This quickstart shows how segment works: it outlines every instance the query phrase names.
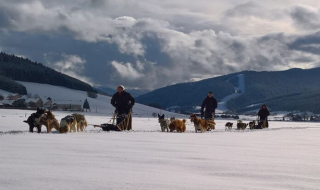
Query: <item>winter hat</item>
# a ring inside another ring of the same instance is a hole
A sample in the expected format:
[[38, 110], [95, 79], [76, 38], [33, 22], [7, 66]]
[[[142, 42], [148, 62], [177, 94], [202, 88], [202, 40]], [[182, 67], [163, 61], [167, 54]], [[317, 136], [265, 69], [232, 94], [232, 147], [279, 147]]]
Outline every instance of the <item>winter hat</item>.
[[119, 85], [117, 88], [121, 87], [124, 91], [125, 89], [125, 87], [123, 85]]

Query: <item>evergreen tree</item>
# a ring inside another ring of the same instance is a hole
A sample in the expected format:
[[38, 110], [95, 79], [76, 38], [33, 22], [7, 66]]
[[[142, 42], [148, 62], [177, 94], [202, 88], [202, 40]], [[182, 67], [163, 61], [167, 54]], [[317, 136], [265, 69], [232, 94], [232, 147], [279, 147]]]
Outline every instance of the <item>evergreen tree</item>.
[[88, 102], [86, 98], [83, 105], [84, 110], [85, 108], [87, 112], [87, 109], [91, 110], [90, 109], [90, 107]]

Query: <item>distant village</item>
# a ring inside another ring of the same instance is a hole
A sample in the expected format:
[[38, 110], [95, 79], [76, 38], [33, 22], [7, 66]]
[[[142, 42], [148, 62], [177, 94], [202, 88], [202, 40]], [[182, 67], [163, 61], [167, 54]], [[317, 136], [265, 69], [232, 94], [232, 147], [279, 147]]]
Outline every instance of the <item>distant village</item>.
[[83, 104], [84, 104], [84, 100], [54, 100], [49, 97], [47, 97], [44, 99], [37, 95], [34, 95], [33, 97], [29, 94], [30, 95], [25, 95], [15, 94], [11, 93], [13, 94], [8, 94], [7, 96], [0, 94], [0, 108], [5, 109], [35, 109], [38, 107], [42, 107], [50, 110], [71, 111], [84, 111]]

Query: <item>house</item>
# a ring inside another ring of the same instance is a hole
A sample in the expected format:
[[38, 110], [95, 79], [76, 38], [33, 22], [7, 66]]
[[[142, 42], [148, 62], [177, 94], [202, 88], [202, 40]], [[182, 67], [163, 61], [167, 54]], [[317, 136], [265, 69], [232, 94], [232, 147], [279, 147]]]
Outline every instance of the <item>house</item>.
[[16, 100], [22, 97], [20, 94], [11, 94], [7, 96], [7, 100]]
[[25, 99], [25, 104], [26, 102], [27, 107], [34, 108], [39, 107], [43, 107], [43, 100], [40, 98], [27, 98], [29, 99]]
[[83, 111], [82, 106], [83, 105], [77, 104], [64, 104], [54, 103], [52, 108], [56, 110], [63, 110], [78, 111]]
[[52, 99], [49, 97], [47, 98], [47, 102], [46, 102], [42, 105], [46, 108], [51, 109], [53, 105]]
[[54, 100], [54, 103], [52, 105], [52, 109], [57, 110], [62, 110], [79, 111], [83, 111], [82, 104], [82, 100]]
[[3, 97], [0, 93], [0, 101], [4, 100], [4, 95]]
[[13, 100], [9, 100], [5, 99], [1, 101], [2, 105], [2, 107], [11, 107], [13, 102], [15, 101]]

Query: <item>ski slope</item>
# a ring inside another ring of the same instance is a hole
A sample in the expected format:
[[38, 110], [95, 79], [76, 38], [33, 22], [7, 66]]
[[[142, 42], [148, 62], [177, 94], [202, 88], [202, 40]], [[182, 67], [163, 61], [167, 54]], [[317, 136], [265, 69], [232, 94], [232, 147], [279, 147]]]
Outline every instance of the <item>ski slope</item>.
[[[238, 77], [238, 85], [239, 86], [235, 87], [235, 93], [229, 95], [225, 97], [219, 102], [218, 101], [218, 106], [216, 110], [216, 113], [222, 113], [226, 111], [228, 111], [227, 104], [227, 103], [230, 99], [235, 98], [239, 96], [245, 92], [245, 83], [244, 74], [240, 74], [236, 76], [233, 77]], [[241, 90], [241, 93], [236, 93], [236, 91], [238, 91]]]

